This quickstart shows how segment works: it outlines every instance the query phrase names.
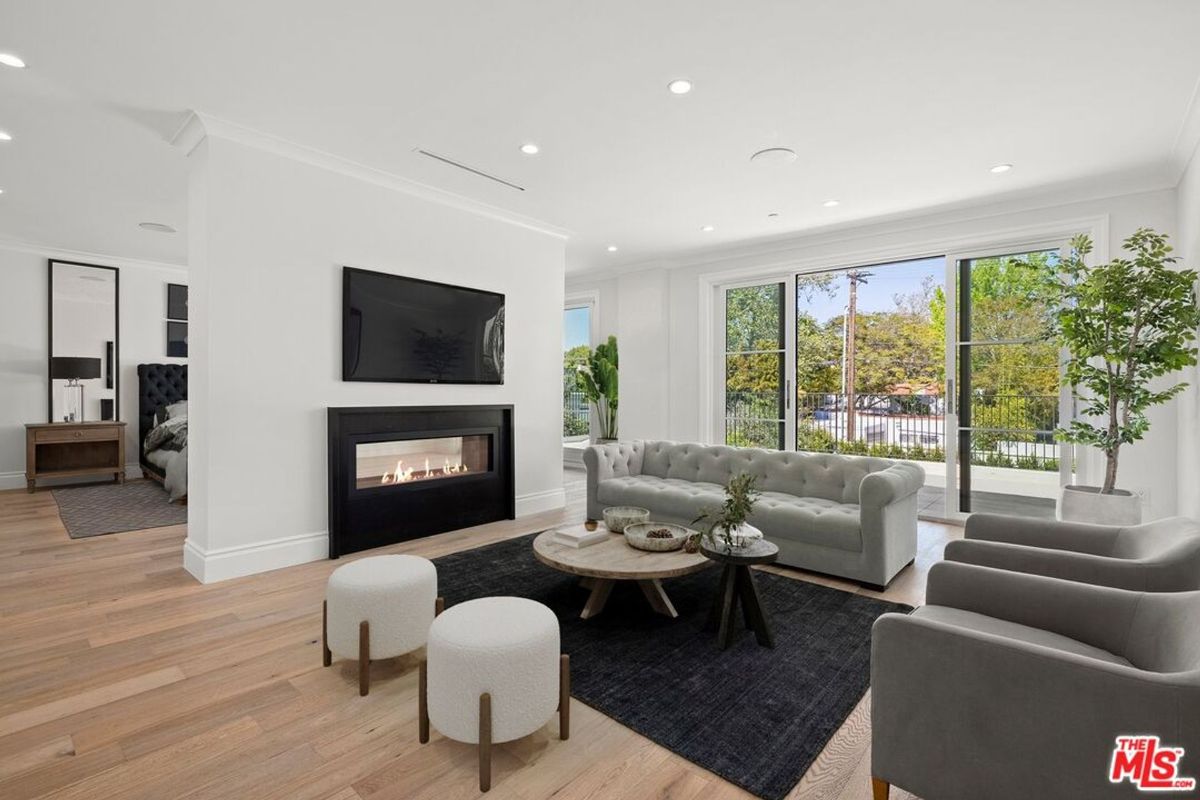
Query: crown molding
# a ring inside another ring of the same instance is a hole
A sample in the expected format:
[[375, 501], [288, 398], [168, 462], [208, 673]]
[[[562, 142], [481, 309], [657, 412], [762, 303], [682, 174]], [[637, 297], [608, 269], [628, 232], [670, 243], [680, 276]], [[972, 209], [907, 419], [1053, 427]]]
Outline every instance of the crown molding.
[[[1085, 189], [1067, 192], [1049, 191], [992, 198], [968, 204], [952, 203], [937, 208], [903, 212], [851, 221], [797, 232], [789, 235], [732, 243], [698, 251], [685, 252], [673, 257], [661, 257], [606, 267], [602, 269], [567, 272], [565, 279], [567, 287], [583, 287], [598, 281], [614, 279], [628, 274], [659, 269], [674, 270], [688, 269], [721, 270], [732, 264], [758, 259], [767, 262], [790, 260], [806, 248], [847, 244], [856, 252], [866, 252], [871, 249], [858, 246], [865, 240], [881, 236], [919, 236], [923, 231], [947, 225], [971, 225], [1030, 212], [1050, 212], [1082, 204], [1169, 191], [1173, 188], [1155, 181], [1127, 191], [1089, 192]], [[1098, 215], [1067, 212], [1072, 221], [1093, 221]], [[925, 241], [950, 241], [954, 237], [934, 236]], [[1041, 227], [1053, 230], [1057, 220]], [[879, 249], [885, 255], [894, 248], [888, 246]], [[1029, 230], [1036, 226], [1018, 226], [1018, 230]]]
[[103, 266], [128, 267], [146, 269], [175, 271], [187, 273], [187, 265], [165, 262], [159, 262], [104, 253], [67, 249], [9, 237], [0, 236], [0, 250], [30, 253], [52, 259], [83, 261]]
[[320, 150], [194, 110], [169, 142], [189, 155], [207, 138], [216, 138], [234, 142], [416, 197], [434, 203], [564, 240], [572, 234], [569, 230], [514, 212], [372, 167]]

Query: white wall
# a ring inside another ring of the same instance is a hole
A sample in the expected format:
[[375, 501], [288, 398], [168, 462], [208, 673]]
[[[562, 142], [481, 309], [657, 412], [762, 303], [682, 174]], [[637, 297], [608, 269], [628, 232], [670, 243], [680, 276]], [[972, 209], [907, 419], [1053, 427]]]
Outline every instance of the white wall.
[[[1179, 442], [1178, 463], [1178, 514], [1200, 519], [1200, 421], [1200, 368], [1193, 367], [1187, 370], [1186, 379], [1190, 385], [1178, 399]], [[1178, 234], [1175, 245], [1183, 267], [1200, 270], [1200, 148], [1194, 153], [1177, 189], [1178, 219]]]
[[[563, 506], [561, 440], [561, 350], [565, 241], [558, 237], [471, 212], [248, 144], [209, 135], [192, 154], [189, 212], [191, 347], [189, 527], [184, 566], [206, 583], [327, 556], [327, 406], [475, 404], [510, 403], [515, 406], [516, 490], [519, 515]], [[341, 381], [341, 266], [356, 266], [506, 293], [506, 382], [502, 387], [352, 383]]]
[[64, 253], [0, 246], [0, 490], [25, 486], [25, 423], [47, 421], [47, 265], [50, 257], [120, 268], [120, 419], [127, 422], [126, 447], [127, 470], [132, 478], [141, 474], [137, 467], [137, 363], [186, 363], [186, 359], [165, 358], [166, 283], [187, 283], [187, 271], [178, 266], [150, 264], [76, 253]]
[[[701, 293], [714, 276], [783, 272], [793, 268], [829, 268], [941, 253], [957, 248], [1029, 235], [1031, 231], [1098, 224], [1107, 228], [1107, 254], [1117, 255], [1122, 240], [1140, 226], [1150, 226], [1174, 236], [1177, 225], [1175, 191], [1167, 190], [1057, 205], [1007, 202], [892, 222], [858, 225], [781, 242], [726, 251], [722, 256], [666, 270], [668, 304], [650, 309], [665, 322], [667, 335], [647, 335], [642, 318], [650, 305], [643, 297], [657, 297], [662, 268], [654, 267], [590, 279], [585, 275], [573, 275], [568, 282], [569, 291], [598, 291], [602, 307], [616, 305], [621, 356], [622, 388], [620, 412], [621, 437], [641, 436], [699, 441], [708, 437], [702, 374], [711, 352], [701, 320]], [[1122, 455], [1121, 482], [1127, 488], [1149, 491], [1149, 518], [1173, 514], [1178, 506], [1175, 467], [1178, 448], [1176, 408], [1167, 406], [1151, 410], [1151, 429], [1146, 438]], [[640, 384], [641, 377], [658, 375], [665, 360], [668, 366], [667, 412], [663, 417], [661, 383], [652, 383], [647, 391]], [[1085, 473], [1099, 476], [1101, 458], [1092, 452], [1083, 458]], [[638, 313], [626, 313], [624, 303], [638, 302]], [[1105, 257], [1102, 246], [1096, 255]]]

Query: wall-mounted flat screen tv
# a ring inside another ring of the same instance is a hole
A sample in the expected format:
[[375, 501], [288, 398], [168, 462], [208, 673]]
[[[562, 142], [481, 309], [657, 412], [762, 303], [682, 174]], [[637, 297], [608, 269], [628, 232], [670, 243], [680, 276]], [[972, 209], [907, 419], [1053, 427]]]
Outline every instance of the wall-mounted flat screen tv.
[[503, 384], [505, 298], [504, 294], [348, 267], [343, 267], [343, 381], [481, 384]]

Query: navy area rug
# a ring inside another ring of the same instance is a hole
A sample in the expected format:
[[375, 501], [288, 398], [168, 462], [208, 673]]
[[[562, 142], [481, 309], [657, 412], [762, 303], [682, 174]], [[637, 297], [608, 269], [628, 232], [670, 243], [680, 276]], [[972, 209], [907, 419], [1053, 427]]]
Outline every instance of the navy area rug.
[[720, 566], [663, 583], [680, 616], [675, 621], [650, 611], [636, 584], [618, 583], [602, 614], [585, 621], [578, 616], [589, 593], [578, 585], [578, 578], [554, 570], [534, 559], [531, 535], [435, 559], [439, 588], [448, 605], [485, 596], [510, 595], [532, 598], [552, 608], [560, 621], [564, 652], [570, 653], [573, 697], [696, 764], [766, 800], [783, 799], [802, 776], [865, 693], [869, 683], [870, 633], [874, 619], [889, 611], [909, 612], [912, 607], [848, 593], [788, 577], [755, 571], [756, 583], [775, 628], [776, 648], [761, 648], [748, 632], [724, 652], [717, 647], [715, 631], [704, 628], [720, 577]]

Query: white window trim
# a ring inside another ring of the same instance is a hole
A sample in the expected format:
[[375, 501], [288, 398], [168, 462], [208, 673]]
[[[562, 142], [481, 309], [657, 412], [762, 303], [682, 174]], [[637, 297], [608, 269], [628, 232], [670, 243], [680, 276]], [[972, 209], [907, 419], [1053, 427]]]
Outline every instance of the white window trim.
[[[600, 295], [598, 290], [583, 290], [565, 294], [563, 312], [574, 309], [589, 308], [589, 347], [595, 347], [599, 337], [599, 317]], [[594, 410], [589, 415], [589, 432], [586, 438], [590, 440], [594, 436], [598, 426], [598, 422]], [[586, 437], [563, 437], [564, 451], [571, 449], [564, 446], [566, 442], [574, 442], [581, 441]], [[564, 452], [564, 460], [569, 455], [575, 455]], [[574, 463], [575, 459], [569, 459]]]

